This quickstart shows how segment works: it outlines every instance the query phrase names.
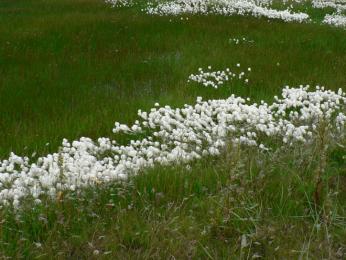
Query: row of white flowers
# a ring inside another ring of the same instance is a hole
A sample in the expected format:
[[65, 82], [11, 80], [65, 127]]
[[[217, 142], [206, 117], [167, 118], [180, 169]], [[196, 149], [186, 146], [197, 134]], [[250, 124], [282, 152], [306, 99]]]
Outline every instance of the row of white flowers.
[[[61, 192], [68, 190], [77, 190], [100, 183], [107, 183], [124, 178], [150, 167], [157, 165], [171, 165], [177, 163], [187, 163], [205, 156], [219, 155], [225, 145], [229, 143], [234, 143], [257, 147], [262, 150], [271, 149], [270, 143], [274, 140], [276, 144], [284, 146], [296, 144], [296, 142], [311, 142], [316, 136], [320, 122], [326, 122], [332, 131], [336, 133], [335, 138], [339, 138], [344, 132], [346, 95], [341, 89], [336, 92], [317, 87], [315, 91], [309, 91], [307, 86], [295, 88], [284, 87], [281, 98], [275, 97], [275, 103], [269, 104], [263, 101], [259, 104], [250, 103], [250, 99], [246, 99], [232, 95], [228, 99], [203, 100], [200, 96], [194, 105], [185, 105], [181, 108], [174, 108], [157, 104], [148, 112], [138, 110], [138, 120], [131, 126], [115, 123], [114, 133], [120, 133], [134, 134], [133, 140], [127, 145], [118, 145], [115, 140], [108, 138], [100, 138], [96, 141], [84, 137], [71, 142], [64, 139], [60, 151], [37, 159], [34, 163], [30, 161], [29, 157], [21, 157], [12, 153], [9, 158], [0, 162], [0, 204], [19, 208], [23, 199], [29, 198], [40, 204], [43, 195], [54, 198]], [[144, 138], [135, 138], [140, 133], [146, 133]]]
[[302, 22], [309, 20], [309, 15], [301, 12], [297, 13], [294, 13], [288, 10], [277, 10], [266, 7], [268, 1], [261, 5], [260, 6], [261, 1], [247, 0], [178, 0], [161, 3], [155, 6], [148, 6], [145, 10], [148, 14], [165, 15], [197, 14], [207, 14], [230, 15], [251, 15], [257, 17], [265, 17], [271, 19], [280, 19], [289, 22], [293, 21]]
[[312, 2], [312, 6], [315, 8], [319, 8], [321, 9], [330, 7], [329, 8], [337, 9], [335, 10], [338, 12], [340, 12], [346, 10], [346, 1], [344, 0], [313, 0]]
[[[279, 19], [288, 22], [306, 22], [311, 20], [307, 13], [293, 11], [294, 8], [292, 3], [301, 4], [310, 4], [312, 8], [317, 8], [321, 9], [326, 8], [333, 8], [337, 11], [334, 15], [326, 14], [323, 23], [338, 26], [345, 26], [346, 16], [341, 13], [346, 10], [346, 1], [342, 0], [311, 0], [313, 1], [297, 0], [292, 1], [284, 0], [281, 3], [287, 8], [284, 10], [279, 10], [271, 8], [273, 4], [273, 0], [174, 0], [161, 2], [155, 1], [148, 1], [143, 9], [147, 14], [164, 16], [167, 15], [199, 14], [205, 15], [212, 14], [229, 16], [232, 15], [249, 15], [257, 17], [265, 17], [271, 19]], [[134, 0], [107, 0], [105, 1], [115, 7], [124, 6], [130, 6], [134, 4]]]

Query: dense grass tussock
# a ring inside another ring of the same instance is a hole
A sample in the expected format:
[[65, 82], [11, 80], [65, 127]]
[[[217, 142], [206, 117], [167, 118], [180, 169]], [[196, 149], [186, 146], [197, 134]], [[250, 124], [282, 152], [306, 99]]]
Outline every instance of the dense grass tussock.
[[[276, 20], [237, 16], [219, 16], [214, 12], [193, 14], [182, 11], [176, 16], [161, 12], [160, 2], [151, 12], [143, 12], [144, 1], [114, 1], [116, 8], [100, 0], [50, 1], [4, 1], [0, 2], [0, 38], [5, 44], [0, 46], [0, 132], [0, 156], [6, 159], [11, 151], [24, 156], [11, 155], [9, 160], [0, 159], [0, 258], [23, 258], [188, 259], [248, 259], [252, 258], [279, 259], [344, 259], [346, 255], [346, 169], [345, 108], [346, 34], [344, 30], [323, 25], [324, 17], [337, 18], [341, 26], [344, 15], [343, 4], [312, 1], [314, 7], [293, 2], [294, 11], [307, 13], [312, 20], [289, 24]], [[334, 92], [318, 87], [315, 92], [302, 87], [296, 89], [284, 88], [282, 101], [276, 97], [285, 85], [296, 86], [302, 84], [325, 85]], [[279, 11], [292, 2], [263, 1]], [[114, 121], [121, 121], [115, 125], [114, 136], [110, 131]], [[46, 183], [53, 183], [53, 190], [47, 188]], [[258, 12], [256, 6], [248, 12]], [[148, 137], [145, 146], [140, 142]], [[91, 136], [77, 141], [82, 136]]]

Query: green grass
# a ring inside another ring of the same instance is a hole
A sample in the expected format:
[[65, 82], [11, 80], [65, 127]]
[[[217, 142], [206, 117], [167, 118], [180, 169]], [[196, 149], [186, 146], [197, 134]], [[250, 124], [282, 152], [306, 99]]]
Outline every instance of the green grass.
[[[40, 154], [57, 151], [63, 138], [112, 136], [111, 130], [115, 121], [129, 123], [136, 119], [137, 109], [150, 109], [155, 102], [177, 106], [193, 102], [198, 95], [207, 98], [226, 97], [233, 93], [259, 100], [271, 100], [274, 95], [278, 95], [284, 85], [324, 85], [331, 89], [346, 88], [346, 31], [324, 25], [287, 23], [247, 17], [190, 16], [188, 21], [180, 21], [179, 17], [158, 17], [145, 15], [136, 8], [112, 9], [100, 0], [1, 0], [0, 8], [0, 158], [6, 158], [11, 151], [23, 155], [36, 151]], [[210, 158], [191, 164], [191, 171], [183, 167], [156, 168], [144, 172], [127, 182], [95, 187], [76, 193], [66, 193], [61, 201], [44, 200], [44, 205], [34, 207], [30, 200], [16, 217], [11, 210], [1, 209], [0, 214], [0, 257], [24, 258], [61, 259], [90, 258], [98, 249], [99, 257], [113, 259], [209, 259], [245, 259], [260, 255], [266, 259], [329, 258], [343, 258], [345, 254], [346, 229], [345, 216], [346, 153], [344, 148], [329, 147], [326, 173], [323, 205], [318, 209], [313, 205], [314, 177], [320, 154], [300, 147], [293, 151], [289, 150], [273, 161], [270, 154], [259, 154], [252, 150], [242, 150], [238, 153], [227, 149], [220, 158]], [[217, 90], [200, 87], [186, 82], [189, 75], [211, 64], [215, 69], [235, 68], [236, 63], [241, 63], [243, 68], [251, 67], [250, 88], [238, 82]], [[234, 37], [254, 40], [253, 44], [230, 45], [229, 39]], [[321, 11], [311, 11], [320, 20]]]

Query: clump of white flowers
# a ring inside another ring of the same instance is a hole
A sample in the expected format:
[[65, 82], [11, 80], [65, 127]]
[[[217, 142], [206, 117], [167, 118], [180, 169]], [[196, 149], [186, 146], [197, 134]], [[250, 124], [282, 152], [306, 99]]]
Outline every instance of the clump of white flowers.
[[[192, 81], [195, 82], [199, 83], [206, 87], [211, 87], [216, 89], [221, 86], [225, 84], [224, 83], [235, 79], [242, 80], [246, 83], [250, 82], [249, 81], [246, 74], [250, 72], [252, 68], [248, 68], [245, 73], [244, 71], [238, 73], [234, 72], [232, 72], [228, 67], [224, 70], [222, 70], [212, 71], [212, 67], [208, 65], [207, 71], [205, 71], [201, 68], [198, 69], [198, 73], [196, 74], [191, 74], [188, 79], [188, 82]], [[240, 67], [240, 64], [238, 62], [237, 67]]]
[[100, 138], [95, 141], [84, 137], [74, 141], [63, 140], [62, 146], [58, 152], [39, 158], [34, 162], [30, 162], [29, 157], [21, 157], [12, 153], [9, 158], [0, 162], [0, 205], [11, 205], [15, 208], [19, 208], [24, 199], [33, 199], [35, 203], [40, 203], [43, 196], [55, 198], [63, 192], [68, 190], [73, 191], [99, 184], [112, 182], [120, 179], [124, 179], [145, 169], [157, 165], [170, 165], [178, 163], [188, 163], [206, 156], [218, 156], [227, 144], [234, 143], [239, 145], [252, 146], [264, 151], [275, 149], [271, 146], [274, 140], [277, 146], [287, 146], [312, 142], [317, 138], [319, 126], [322, 122], [327, 125], [335, 140], [342, 137], [345, 132], [346, 113], [345, 109], [346, 99], [345, 94], [341, 89], [337, 92], [318, 87], [313, 91], [309, 91], [308, 86], [296, 88], [285, 87], [282, 92], [282, 98], [276, 97], [272, 105], [265, 102], [253, 103], [246, 99], [232, 95], [226, 99], [204, 100], [199, 96], [194, 105], [185, 105], [180, 108], [174, 108], [157, 104], [148, 112], [138, 110], [139, 118], [130, 126], [115, 122], [114, 133], [125, 133], [129, 134], [148, 133], [146, 137], [132, 140], [126, 145], [118, 145], [115, 140], [108, 138]]

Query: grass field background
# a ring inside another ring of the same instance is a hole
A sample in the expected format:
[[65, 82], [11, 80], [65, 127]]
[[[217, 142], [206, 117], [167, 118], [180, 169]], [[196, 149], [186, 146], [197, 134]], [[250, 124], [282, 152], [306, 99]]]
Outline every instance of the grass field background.
[[[125, 8], [112, 8], [101, 0], [16, 0], [1, 0], [0, 8], [0, 158], [5, 159], [11, 151], [21, 155], [44, 154], [57, 151], [63, 138], [74, 140], [82, 136], [97, 138], [101, 136], [112, 136], [112, 128], [115, 121], [130, 123], [137, 118], [137, 109], [148, 110], [157, 102], [174, 106], [193, 103], [198, 95], [204, 98], [226, 98], [232, 93], [257, 100], [271, 100], [274, 95], [279, 95], [284, 85], [296, 86], [301, 84], [322, 85], [334, 90], [346, 87], [346, 30], [312, 23], [298, 24], [250, 17], [188, 16], [189, 20], [182, 20], [178, 17], [159, 17], [147, 15], [139, 11], [139, 7]], [[345, 188], [346, 180], [345, 149], [339, 148], [327, 152], [328, 164], [326, 168], [326, 186], [322, 220], [312, 201], [314, 171], [319, 155], [305, 150], [287, 152], [276, 160], [252, 150], [235, 151], [231, 149], [219, 158], [209, 158], [192, 164], [190, 170], [183, 166], [151, 169], [125, 183], [118, 183], [87, 189], [83, 194], [69, 193], [57, 201], [48, 201], [34, 208], [29, 202], [19, 217], [9, 210], [0, 210], [0, 257], [45, 259], [49, 258], [162, 259], [245, 259], [260, 257], [268, 259], [343, 258], [346, 254]], [[217, 90], [187, 83], [188, 76], [200, 67], [206, 68], [209, 64], [215, 69], [229, 68], [239, 72], [251, 67], [248, 86], [238, 81], [234, 81]], [[245, 37], [255, 42], [235, 45], [228, 39]], [[317, 21], [322, 11], [311, 11]]]

